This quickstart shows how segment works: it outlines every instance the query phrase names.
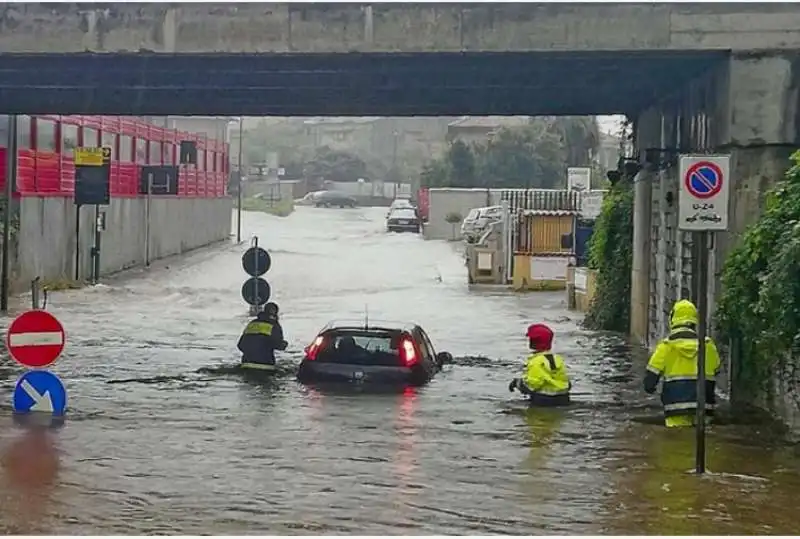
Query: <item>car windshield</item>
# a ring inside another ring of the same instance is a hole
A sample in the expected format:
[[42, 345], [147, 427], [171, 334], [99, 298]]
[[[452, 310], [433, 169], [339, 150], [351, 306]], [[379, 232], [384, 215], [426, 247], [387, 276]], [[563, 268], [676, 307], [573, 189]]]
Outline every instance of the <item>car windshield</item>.
[[328, 363], [383, 366], [400, 366], [399, 346], [401, 331], [381, 330], [347, 329], [349, 330], [332, 330], [325, 332], [322, 346], [317, 356], [317, 361]]
[[402, 208], [391, 211], [391, 218], [410, 219], [415, 219], [416, 215], [414, 210], [409, 208]]

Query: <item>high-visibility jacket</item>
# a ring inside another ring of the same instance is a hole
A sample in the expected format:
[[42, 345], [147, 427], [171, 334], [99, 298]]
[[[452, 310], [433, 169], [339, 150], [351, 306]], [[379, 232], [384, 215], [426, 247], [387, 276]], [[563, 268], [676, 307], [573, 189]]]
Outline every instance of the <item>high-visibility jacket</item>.
[[281, 326], [277, 320], [267, 320], [256, 318], [248, 323], [237, 345], [243, 355], [242, 362], [243, 366], [256, 365], [275, 365], [275, 350], [284, 350], [286, 347]]
[[[668, 337], [659, 343], [649, 361], [644, 382], [645, 390], [649, 393], [654, 392], [660, 379], [664, 381], [661, 394], [661, 399], [666, 417], [695, 414], [696, 410], [699, 342], [695, 327], [697, 320], [696, 311], [691, 303], [686, 300], [676, 303], [671, 320], [671, 331]], [[706, 338], [705, 347], [706, 405], [709, 415], [713, 414], [715, 403], [715, 378], [720, 368], [720, 360], [716, 346], [712, 339]]]
[[520, 388], [523, 392], [529, 395], [533, 404], [544, 405], [564, 404], [569, 402], [569, 393], [571, 385], [563, 358], [557, 354], [553, 354], [549, 350], [535, 353], [528, 358], [521, 381], [524, 387]]

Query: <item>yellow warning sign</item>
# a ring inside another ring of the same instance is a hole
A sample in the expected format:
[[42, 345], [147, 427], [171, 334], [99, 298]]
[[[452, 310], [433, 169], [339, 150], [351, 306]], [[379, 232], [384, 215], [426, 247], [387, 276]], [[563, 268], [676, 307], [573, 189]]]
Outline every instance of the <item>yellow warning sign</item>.
[[74, 162], [76, 166], [103, 166], [107, 148], [93, 147], [81, 147], [74, 149]]

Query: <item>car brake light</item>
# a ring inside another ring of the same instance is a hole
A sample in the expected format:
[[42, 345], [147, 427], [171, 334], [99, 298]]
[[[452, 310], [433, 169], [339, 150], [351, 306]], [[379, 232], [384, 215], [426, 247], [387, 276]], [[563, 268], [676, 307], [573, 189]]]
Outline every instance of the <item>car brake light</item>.
[[413, 342], [407, 338], [402, 341], [401, 350], [402, 354], [402, 358], [406, 366], [409, 367], [415, 364], [418, 361], [416, 349]]
[[315, 360], [317, 356], [322, 344], [324, 339], [323, 336], [318, 336], [313, 342], [306, 350], [306, 358], [309, 360]]

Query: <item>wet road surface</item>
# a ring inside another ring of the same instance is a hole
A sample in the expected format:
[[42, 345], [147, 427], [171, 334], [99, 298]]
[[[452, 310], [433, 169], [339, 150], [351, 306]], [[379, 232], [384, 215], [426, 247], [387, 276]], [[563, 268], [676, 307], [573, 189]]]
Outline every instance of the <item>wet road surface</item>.
[[[288, 219], [245, 213], [245, 238], [255, 233], [272, 253], [274, 265], [268, 275], [291, 347], [281, 358], [287, 373], [270, 384], [252, 384], [235, 375], [197, 371], [237, 362], [235, 343], [248, 315], [238, 292], [245, 277], [239, 261], [245, 246], [226, 246], [108, 280], [105, 286], [51, 294], [49, 309], [63, 320], [68, 332], [67, 354], [53, 368], [70, 390], [69, 420], [63, 429], [45, 436], [13, 427], [9, 414], [10, 392], [19, 370], [4, 359], [1, 375], [4, 410], [0, 419], [0, 532], [90, 534], [314, 534], [513, 534], [567, 533], [796, 534], [800, 528], [793, 510], [800, 487], [800, 465], [793, 447], [773, 441], [764, 425], [720, 425], [709, 433], [709, 469], [716, 473], [700, 479], [684, 473], [692, 467], [692, 432], [668, 433], [655, 423], [659, 411], [656, 401], [640, 394], [642, 360], [617, 337], [590, 333], [578, 327], [579, 316], [565, 310], [562, 292], [520, 295], [494, 289], [468, 289], [459, 246], [383, 232], [384, 209], [335, 210], [300, 208]], [[291, 370], [318, 329], [332, 318], [362, 318], [367, 307], [371, 319], [412, 320], [426, 328], [438, 350], [449, 350], [458, 359], [427, 387], [397, 395], [307, 390], [292, 379]], [[563, 411], [530, 411], [505, 388], [525, 357], [524, 327], [534, 321], [546, 321], [557, 331], [556, 348], [566, 356], [574, 381], [575, 406]]]

